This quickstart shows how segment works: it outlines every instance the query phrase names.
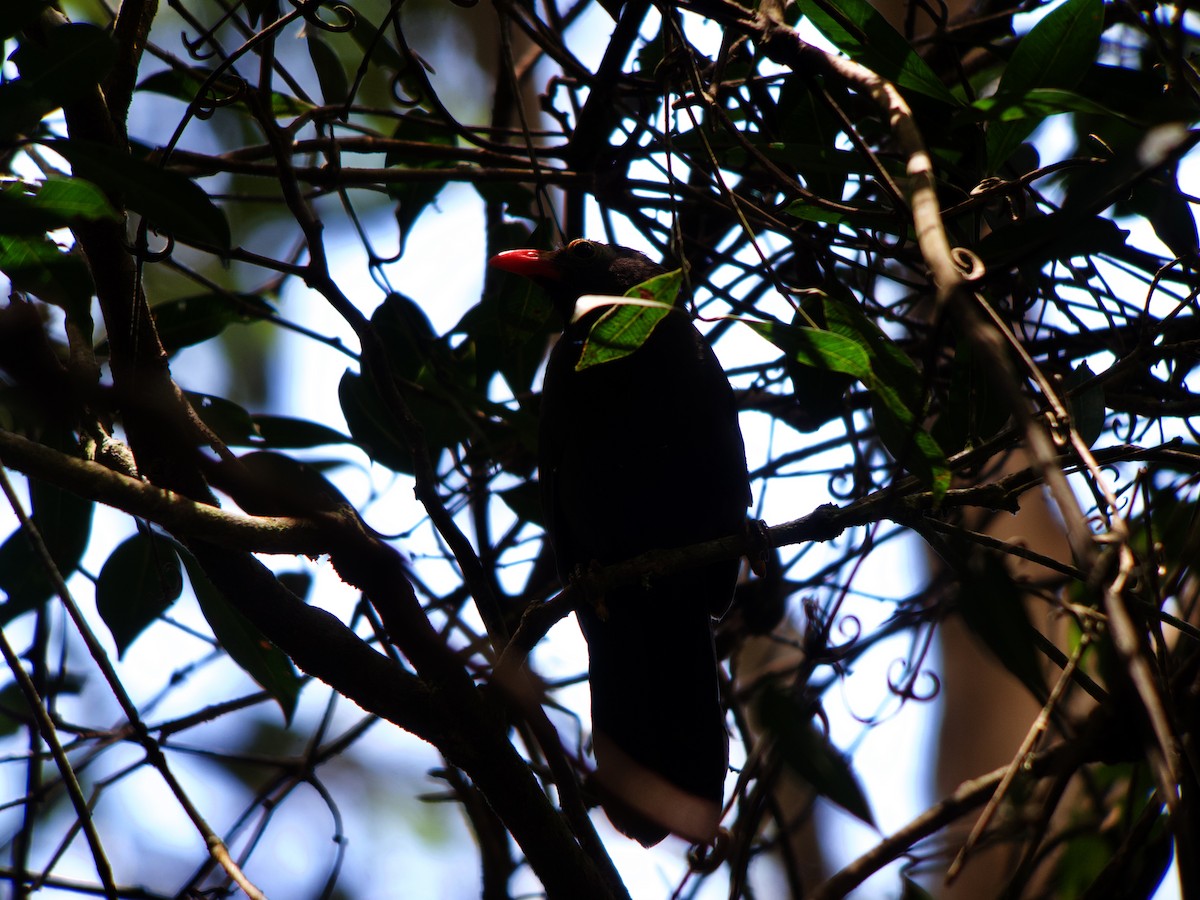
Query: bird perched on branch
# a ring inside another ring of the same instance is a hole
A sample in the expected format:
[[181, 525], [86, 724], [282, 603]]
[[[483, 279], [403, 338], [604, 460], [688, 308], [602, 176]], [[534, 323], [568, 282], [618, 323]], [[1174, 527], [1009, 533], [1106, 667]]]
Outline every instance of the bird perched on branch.
[[[652, 550], [683, 547], [742, 531], [751, 494], [733, 390], [711, 349], [681, 308], [663, 317], [640, 347], [626, 357], [576, 369], [593, 325], [612, 305], [576, 311], [580, 295], [620, 295], [665, 270], [636, 250], [577, 239], [556, 251], [512, 250], [492, 258], [491, 266], [532, 279], [548, 293], [565, 327], [551, 354], [543, 386], [539, 443], [539, 473], [546, 526], [564, 584], [580, 567], [613, 564]], [[731, 603], [739, 561], [727, 560], [664, 576], [654, 575], [581, 604], [576, 612], [588, 644], [596, 786], [609, 819], [624, 833], [650, 847], [671, 832], [697, 843], [711, 843], [718, 831], [728, 756], [728, 735], [719, 696], [718, 665], [713, 644], [713, 623]]]

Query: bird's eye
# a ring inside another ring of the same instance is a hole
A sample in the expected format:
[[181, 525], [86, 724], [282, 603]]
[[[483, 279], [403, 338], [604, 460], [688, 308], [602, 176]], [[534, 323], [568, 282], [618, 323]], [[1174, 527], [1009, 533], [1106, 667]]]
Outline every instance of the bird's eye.
[[574, 258], [581, 261], [588, 261], [594, 258], [597, 254], [596, 246], [594, 242], [584, 239], [577, 239], [572, 241], [567, 245], [567, 249]]

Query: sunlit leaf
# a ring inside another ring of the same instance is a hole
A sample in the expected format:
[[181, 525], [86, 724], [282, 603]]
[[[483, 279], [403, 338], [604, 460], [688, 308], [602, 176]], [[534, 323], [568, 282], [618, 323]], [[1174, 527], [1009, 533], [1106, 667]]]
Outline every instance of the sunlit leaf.
[[[1070, 89], [1080, 82], [1095, 59], [1104, 22], [1104, 0], [1067, 0], [1043, 18], [1021, 39], [1007, 65], [996, 91], [996, 97], [1005, 103], [1020, 103], [1023, 96], [1033, 89], [1053, 88]], [[1037, 125], [1041, 118], [1033, 116], [1016, 121], [992, 123], [986, 135], [988, 171], [996, 171]]]
[[859, 312], [849, 313], [844, 304], [826, 303], [825, 312], [829, 319], [831, 330], [788, 325], [776, 321], [741, 319], [750, 327], [783, 351], [795, 362], [821, 370], [845, 373], [859, 380], [872, 395], [876, 422], [882, 440], [899, 463], [922, 479], [938, 499], [949, 489], [950, 475], [943, 452], [922, 424], [919, 406], [921, 379], [915, 367], [893, 342]]
[[869, 356], [860, 344], [842, 335], [805, 326], [795, 327], [772, 321], [743, 320], [748, 326], [798, 362], [816, 368], [848, 374], [865, 383], [870, 383], [873, 379]]
[[864, 0], [800, 0], [799, 7], [804, 16], [835, 45], [852, 58], [903, 88], [909, 89], [949, 104], [958, 104], [956, 99], [904, 37], [897, 32], [878, 10]]
[[7, 275], [14, 287], [34, 295], [65, 310], [74, 321], [91, 326], [91, 300], [94, 290], [90, 269], [80, 253], [65, 250], [43, 234], [24, 235], [0, 234], [0, 272]]
[[625, 296], [629, 300], [583, 296], [577, 303], [575, 314], [577, 320], [593, 308], [606, 306], [610, 307], [591, 327], [575, 367], [576, 372], [623, 358], [637, 351], [646, 341], [660, 322], [669, 314], [676, 313], [675, 303], [682, 285], [682, 271], [674, 270], [654, 277], [630, 289]]
[[32, 235], [66, 226], [76, 221], [118, 220], [119, 216], [103, 193], [94, 185], [81, 178], [67, 178], [52, 175], [40, 184], [12, 182], [0, 186], [0, 233]]

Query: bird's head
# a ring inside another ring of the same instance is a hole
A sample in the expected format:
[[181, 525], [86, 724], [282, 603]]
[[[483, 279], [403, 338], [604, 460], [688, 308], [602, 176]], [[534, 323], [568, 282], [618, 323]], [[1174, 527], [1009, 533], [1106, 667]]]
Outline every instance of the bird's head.
[[545, 290], [565, 323], [570, 323], [576, 299], [586, 294], [622, 296], [631, 288], [666, 271], [639, 251], [624, 247], [577, 238], [559, 250], [547, 251], [527, 249], [505, 251], [492, 258], [488, 264], [501, 270], [529, 278]]

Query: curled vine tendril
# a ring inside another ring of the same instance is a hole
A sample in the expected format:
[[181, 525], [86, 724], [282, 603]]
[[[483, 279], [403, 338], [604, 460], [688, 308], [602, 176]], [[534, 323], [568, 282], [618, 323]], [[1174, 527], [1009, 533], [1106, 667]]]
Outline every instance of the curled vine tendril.
[[[846, 656], [862, 637], [863, 627], [860, 620], [856, 616], [849, 614], [843, 615], [832, 621], [826, 613], [813, 598], [805, 598], [802, 604], [808, 624], [804, 631], [803, 650], [809, 659], [822, 664], [835, 665]], [[834, 643], [829, 639], [835, 630], [842, 639], [840, 643]]]
[[[903, 700], [911, 700], [919, 702], [928, 702], [933, 700], [940, 694], [941, 682], [939, 676], [933, 671], [923, 668], [919, 662], [915, 668], [906, 660], [901, 658], [893, 661], [889, 668], [887, 680], [889, 691]], [[926, 691], [918, 691], [917, 684], [921, 678], [926, 680], [931, 684]], [[900, 670], [898, 677], [892, 677], [898, 665]]]
[[857, 480], [851, 467], [847, 466], [831, 472], [828, 480], [827, 491], [834, 500], [849, 500], [854, 498], [858, 492]]
[[407, 83], [407, 70], [403, 70], [396, 73], [392, 78], [389, 86], [393, 101], [402, 108], [409, 109], [421, 106], [422, 102], [422, 95], [420, 91], [415, 92], [413, 96], [409, 96], [402, 92], [409, 89], [412, 85]]
[[730, 832], [724, 828], [720, 828], [715, 838], [711, 844], [695, 844], [688, 850], [688, 859], [690, 870], [700, 874], [710, 874], [714, 872], [721, 866], [728, 856], [731, 840]]
[[[206, 120], [212, 117], [217, 109], [234, 105], [238, 103], [247, 95], [248, 85], [246, 81], [237, 75], [224, 75], [220, 82], [210, 85], [203, 95], [195, 99], [194, 113], [197, 119]], [[217, 87], [229, 90], [226, 94], [222, 96], [217, 94]]]
[[986, 272], [986, 267], [980, 257], [972, 251], [963, 247], [956, 247], [951, 250], [951, 257], [960, 270], [967, 281], [975, 281], [981, 279]]
[[172, 255], [175, 245], [174, 236], [168, 232], [155, 230], [154, 234], [165, 242], [160, 250], [150, 250], [148, 237], [150, 230], [148, 222], [144, 218], [139, 226], [135, 243], [126, 245], [127, 249], [141, 264], [162, 262]]
[[299, 2], [291, 0], [293, 6], [301, 15], [308, 24], [330, 33], [344, 33], [353, 30], [358, 22], [357, 14], [351, 7], [343, 3], [333, 3], [327, 7], [334, 15], [341, 19], [340, 23], [323, 20], [319, 14], [320, 10], [326, 6], [326, 0], [303, 0]]
[[197, 61], [206, 61], [216, 56], [216, 51], [211, 46], [206, 50], [202, 49], [211, 39], [211, 33], [198, 35], [195, 39], [190, 41], [186, 32], [180, 32], [180, 41], [191, 58]]

